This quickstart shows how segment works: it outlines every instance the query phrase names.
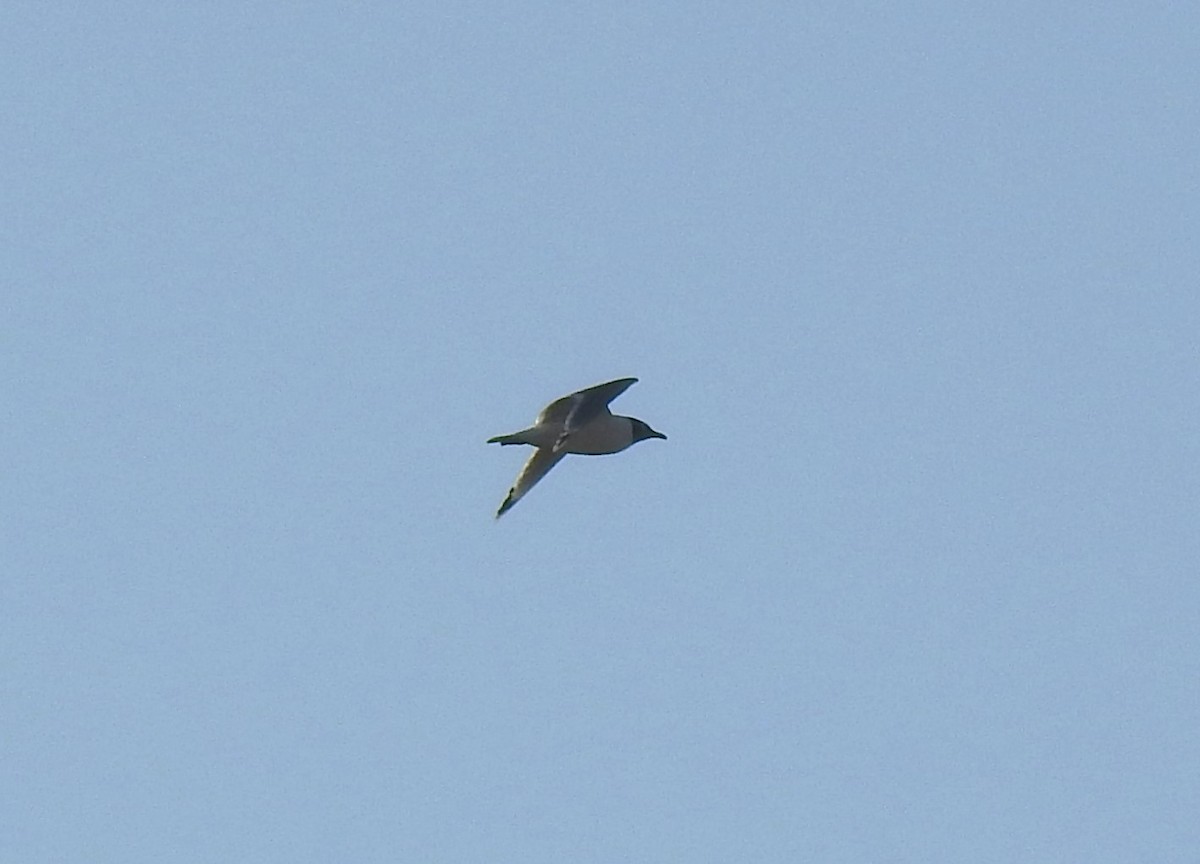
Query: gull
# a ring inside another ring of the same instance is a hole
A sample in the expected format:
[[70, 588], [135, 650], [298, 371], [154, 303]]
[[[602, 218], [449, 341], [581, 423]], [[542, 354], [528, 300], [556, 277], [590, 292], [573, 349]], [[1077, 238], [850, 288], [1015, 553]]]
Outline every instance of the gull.
[[666, 440], [667, 436], [654, 430], [641, 420], [611, 414], [609, 404], [639, 379], [635, 378], [622, 378], [581, 390], [553, 401], [540, 412], [533, 426], [515, 433], [490, 438], [487, 443], [506, 445], [527, 444], [536, 448], [520, 472], [496, 514], [497, 519], [510, 509], [567, 454], [597, 455], [617, 453], [642, 440], [653, 438]]

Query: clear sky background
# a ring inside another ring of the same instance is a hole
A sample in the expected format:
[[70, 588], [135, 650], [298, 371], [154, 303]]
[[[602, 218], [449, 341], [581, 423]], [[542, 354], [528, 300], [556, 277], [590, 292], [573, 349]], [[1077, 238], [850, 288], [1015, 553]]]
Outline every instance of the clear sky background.
[[[639, 3], [177, 4], [8, 4], [0, 31], [0, 279], [0, 609], [0, 859], [7, 862], [1195, 862], [1200, 851], [1200, 15], [1194, 3]], [[491, 518], [526, 454], [483, 441], [526, 425], [547, 401], [575, 389], [629, 374], [642, 379], [613, 405], [670, 435], [613, 457], [568, 458], [498, 523]]]

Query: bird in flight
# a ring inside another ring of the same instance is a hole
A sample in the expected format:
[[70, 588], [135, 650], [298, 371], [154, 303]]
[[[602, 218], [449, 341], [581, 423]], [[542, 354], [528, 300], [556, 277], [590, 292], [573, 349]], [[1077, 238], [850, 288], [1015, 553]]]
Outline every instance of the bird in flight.
[[617, 453], [642, 440], [653, 438], [666, 440], [667, 436], [654, 430], [642, 420], [611, 414], [609, 404], [639, 379], [623, 378], [584, 389], [553, 401], [542, 410], [533, 426], [515, 433], [490, 438], [488, 442], [504, 445], [527, 444], [536, 448], [521, 470], [496, 514], [497, 519], [510, 509], [567, 454], [597, 455]]

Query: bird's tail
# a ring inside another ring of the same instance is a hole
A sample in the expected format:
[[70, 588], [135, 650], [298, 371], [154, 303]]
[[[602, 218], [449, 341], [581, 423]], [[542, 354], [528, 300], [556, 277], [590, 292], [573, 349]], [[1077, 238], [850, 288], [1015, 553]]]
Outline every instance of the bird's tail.
[[519, 432], [506, 435], [496, 436], [488, 439], [487, 443], [498, 443], [502, 445], [507, 445], [528, 444], [532, 443], [527, 436], [528, 430], [523, 430]]

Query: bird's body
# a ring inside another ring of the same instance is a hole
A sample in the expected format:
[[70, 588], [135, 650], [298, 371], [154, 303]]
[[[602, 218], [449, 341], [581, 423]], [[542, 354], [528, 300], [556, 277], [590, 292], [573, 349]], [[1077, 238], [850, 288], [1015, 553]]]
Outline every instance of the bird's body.
[[490, 438], [488, 443], [531, 445], [537, 449], [525, 464], [497, 513], [497, 519], [507, 511], [567, 454], [598, 455], [617, 453], [645, 438], [667, 438], [638, 419], [611, 414], [608, 404], [635, 382], [637, 378], [625, 378], [588, 388], [556, 400], [543, 409], [533, 426], [516, 433]]
[[605, 455], [619, 452], [634, 443], [631, 418], [621, 417], [606, 412], [564, 438], [564, 424], [560, 422], [540, 422], [521, 432], [489, 439], [489, 443], [514, 444], [527, 444], [539, 448], [546, 448], [564, 455], [570, 453], [582, 455]]

